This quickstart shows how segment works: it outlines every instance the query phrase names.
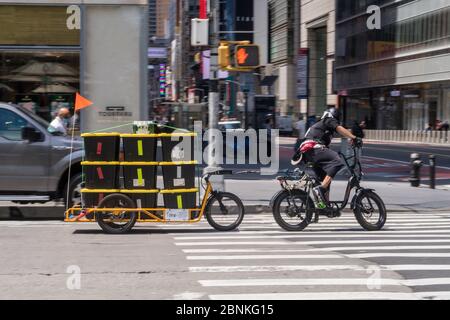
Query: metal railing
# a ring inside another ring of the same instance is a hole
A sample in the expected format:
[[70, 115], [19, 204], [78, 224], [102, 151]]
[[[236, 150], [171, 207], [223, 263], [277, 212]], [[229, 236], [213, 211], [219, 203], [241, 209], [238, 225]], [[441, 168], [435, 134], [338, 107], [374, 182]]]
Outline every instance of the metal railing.
[[448, 131], [437, 131], [415, 130], [365, 130], [365, 139], [370, 140], [388, 141], [401, 142], [409, 142], [428, 143], [443, 144], [450, 145], [450, 135]]

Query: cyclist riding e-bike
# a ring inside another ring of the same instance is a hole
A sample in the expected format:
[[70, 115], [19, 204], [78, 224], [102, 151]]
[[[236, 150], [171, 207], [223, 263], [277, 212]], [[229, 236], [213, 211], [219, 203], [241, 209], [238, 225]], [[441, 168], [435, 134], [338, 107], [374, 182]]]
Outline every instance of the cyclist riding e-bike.
[[358, 138], [349, 131], [340, 125], [340, 113], [338, 108], [332, 107], [326, 111], [320, 121], [313, 125], [307, 132], [292, 161], [292, 165], [298, 165], [303, 161], [314, 164], [314, 171], [317, 177], [322, 182], [321, 186], [314, 187], [314, 192], [320, 200], [320, 205], [324, 207], [328, 206], [330, 186], [337, 173], [345, 166], [338, 154], [329, 148], [334, 134], [337, 133], [344, 137], [351, 139], [353, 144], [359, 146], [362, 144], [362, 139]]

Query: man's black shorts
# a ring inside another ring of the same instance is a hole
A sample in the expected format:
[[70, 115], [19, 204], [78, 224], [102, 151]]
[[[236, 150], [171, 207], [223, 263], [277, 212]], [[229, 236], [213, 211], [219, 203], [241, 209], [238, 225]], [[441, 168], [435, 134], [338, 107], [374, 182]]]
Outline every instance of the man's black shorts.
[[328, 148], [324, 147], [317, 149], [313, 149], [309, 151], [305, 154], [305, 159], [307, 162], [311, 162], [315, 164], [314, 170], [316, 174], [318, 179], [323, 180], [327, 175], [334, 179], [337, 174], [344, 166], [344, 164], [339, 154]]

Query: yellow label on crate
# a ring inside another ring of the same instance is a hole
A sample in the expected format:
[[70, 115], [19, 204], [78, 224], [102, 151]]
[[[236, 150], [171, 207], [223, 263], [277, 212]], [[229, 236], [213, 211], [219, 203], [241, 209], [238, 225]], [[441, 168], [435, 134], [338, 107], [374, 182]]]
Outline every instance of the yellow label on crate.
[[138, 140], [137, 143], [138, 150], [138, 154], [139, 156], [143, 156], [143, 144], [142, 140]]

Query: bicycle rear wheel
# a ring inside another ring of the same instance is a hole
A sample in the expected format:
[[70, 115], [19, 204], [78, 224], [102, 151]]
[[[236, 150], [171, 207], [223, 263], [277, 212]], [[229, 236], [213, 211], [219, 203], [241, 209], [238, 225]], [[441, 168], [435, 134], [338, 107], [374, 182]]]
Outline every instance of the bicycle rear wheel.
[[209, 224], [215, 229], [219, 231], [232, 231], [239, 227], [243, 220], [245, 212], [244, 206], [239, 197], [231, 193], [223, 192], [217, 192], [208, 199], [205, 210], [205, 216]]
[[311, 223], [313, 215], [314, 204], [305, 192], [299, 190], [295, 190], [291, 192], [285, 191], [281, 192], [275, 200], [272, 209], [274, 218], [280, 227], [287, 231], [302, 231]]
[[137, 220], [137, 216], [136, 212], [124, 211], [120, 209], [127, 208], [135, 208], [134, 202], [127, 196], [123, 194], [111, 194], [103, 199], [99, 204], [98, 209], [104, 208], [115, 209], [110, 211], [102, 211], [98, 212], [97, 217], [97, 221], [99, 225], [103, 230], [105, 232], [109, 234], [122, 234], [130, 232], [134, 226]]

